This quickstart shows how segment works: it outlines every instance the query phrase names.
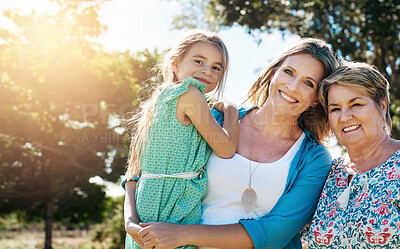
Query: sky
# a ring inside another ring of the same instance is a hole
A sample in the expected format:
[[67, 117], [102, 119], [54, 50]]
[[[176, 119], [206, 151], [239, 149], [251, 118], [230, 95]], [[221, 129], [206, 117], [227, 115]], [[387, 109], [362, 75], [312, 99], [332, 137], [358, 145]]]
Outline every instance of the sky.
[[[155, 49], [161, 51], [171, 47], [184, 31], [171, 29], [173, 16], [178, 15], [183, 11], [178, 1], [174, 0], [112, 0], [104, 4], [99, 12], [101, 23], [107, 25], [107, 31], [99, 38], [99, 42], [103, 44], [104, 48], [109, 51], [141, 51], [147, 48], [151, 51]], [[218, 33], [224, 41], [230, 55], [230, 65], [224, 93], [224, 98], [238, 105], [242, 103], [246, 98], [247, 91], [256, 79], [258, 74], [268, 63], [272, 59], [292, 43], [300, 39], [298, 36], [286, 34], [284, 40], [279, 32], [261, 35], [262, 42], [258, 45], [252, 37], [248, 35], [245, 29], [240, 27], [224, 28]], [[57, 9], [55, 3], [49, 3], [49, 0], [0, 0], [0, 10], [15, 7], [28, 11], [33, 8], [36, 12], [44, 11], [50, 12]], [[117, 196], [123, 194], [121, 187], [106, 183], [108, 195]], [[5, 20], [0, 17], [0, 23], [4, 24]], [[92, 181], [102, 181], [97, 178]]]
[[[115, 50], [122, 50], [139, 51], [147, 48], [151, 51], [156, 48], [162, 50], [172, 47], [184, 30], [172, 30], [172, 22], [173, 16], [180, 14], [182, 10], [179, 3], [173, 0], [115, 0], [106, 3], [100, 12], [101, 17], [100, 21], [108, 26], [108, 31], [103, 35], [101, 40], [106, 49]], [[268, 64], [268, 62], [287, 46], [300, 39], [297, 35], [285, 35], [285, 40], [282, 40], [282, 35], [278, 32], [268, 35], [262, 35], [263, 40], [259, 47], [252, 37], [248, 35], [244, 29], [239, 27], [233, 28], [226, 28], [218, 33], [224, 41], [230, 55], [230, 65], [224, 93], [224, 98], [239, 105], [245, 100], [247, 91], [256, 79], [258, 72]]]
[[[109, 51], [124, 51], [128, 50], [132, 52], [141, 51], [147, 48], [151, 51], [155, 49], [162, 51], [172, 47], [185, 30], [176, 30], [172, 28], [173, 17], [180, 14], [183, 10], [178, 0], [112, 0], [104, 3], [99, 12], [101, 23], [107, 26], [107, 31], [97, 40]], [[286, 47], [301, 38], [295, 35], [286, 34], [284, 40], [279, 32], [261, 35], [262, 41], [259, 45], [242, 27], [223, 28], [218, 34], [224, 40], [230, 55], [230, 65], [223, 98], [239, 105], [246, 99], [246, 94], [251, 85], [257, 78], [258, 73], [267, 65], [270, 60]], [[57, 10], [57, 5], [48, 0], [0, 0], [0, 11], [9, 8], [19, 8], [27, 12], [33, 9], [37, 12], [51, 12]], [[0, 16], [0, 26], [7, 25], [8, 21]]]

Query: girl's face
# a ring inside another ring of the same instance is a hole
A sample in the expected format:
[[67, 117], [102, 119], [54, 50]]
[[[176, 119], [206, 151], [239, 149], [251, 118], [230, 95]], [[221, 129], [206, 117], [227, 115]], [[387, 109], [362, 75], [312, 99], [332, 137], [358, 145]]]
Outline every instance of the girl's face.
[[205, 42], [197, 42], [189, 49], [181, 60], [172, 60], [172, 68], [178, 81], [181, 81], [188, 77], [192, 77], [202, 82], [207, 86], [204, 91], [206, 93], [210, 92], [215, 89], [218, 85], [220, 81], [224, 71], [223, 58], [221, 51], [215, 45]]
[[308, 54], [298, 54], [290, 56], [284, 60], [280, 67], [276, 71], [271, 81], [269, 89], [269, 98], [275, 108], [276, 113], [284, 115], [291, 115], [297, 118], [306, 110], [311, 106], [315, 106], [318, 102], [317, 97], [317, 85], [322, 80], [324, 73], [324, 67], [322, 63]]
[[338, 141], [345, 147], [354, 145], [358, 145], [364, 147], [371, 143], [378, 141], [380, 136], [385, 135], [384, 126], [384, 114], [386, 111], [387, 105], [385, 101], [381, 101], [382, 111], [378, 106], [374, 100], [367, 96], [357, 89], [339, 85], [332, 85], [328, 92], [328, 115], [330, 126]]

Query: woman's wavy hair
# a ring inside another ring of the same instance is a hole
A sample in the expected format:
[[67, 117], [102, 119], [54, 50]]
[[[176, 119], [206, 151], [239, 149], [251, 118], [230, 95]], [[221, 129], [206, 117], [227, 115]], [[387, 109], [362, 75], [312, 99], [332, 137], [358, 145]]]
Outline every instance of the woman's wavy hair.
[[[251, 87], [248, 93], [248, 98], [252, 105], [260, 107], [264, 105], [269, 96], [268, 92], [272, 78], [277, 70], [288, 57], [300, 54], [307, 54], [321, 62], [324, 68], [324, 73], [323, 78], [328, 76], [338, 67], [339, 63], [335, 54], [328, 46], [324, 40], [316, 38], [304, 38], [299, 41], [288, 48], [270, 63], [267, 66], [256, 81]], [[322, 142], [328, 138], [330, 129], [329, 128], [329, 124], [324, 109], [319, 102], [316, 107], [311, 107], [301, 114], [299, 120], [299, 124], [303, 127], [308, 129], [313, 135], [317, 141]]]

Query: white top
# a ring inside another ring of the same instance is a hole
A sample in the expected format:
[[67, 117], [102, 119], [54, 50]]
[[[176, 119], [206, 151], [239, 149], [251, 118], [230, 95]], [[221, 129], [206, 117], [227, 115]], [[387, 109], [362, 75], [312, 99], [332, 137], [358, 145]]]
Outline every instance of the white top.
[[[247, 218], [257, 218], [268, 214], [275, 205], [283, 193], [286, 185], [290, 164], [301, 145], [305, 137], [304, 131], [301, 136], [283, 157], [276, 161], [271, 163], [260, 163], [252, 161], [238, 154], [229, 159], [221, 159], [213, 152], [207, 164], [208, 178], [208, 185], [202, 201], [202, 217], [201, 224], [228, 224], [237, 223], [240, 219]], [[252, 182], [251, 186], [255, 191], [257, 195], [257, 200], [254, 210], [247, 214], [242, 205], [241, 198], [243, 193], [248, 187], [250, 173], [249, 169], [251, 163], [251, 173], [257, 167], [252, 177]]]

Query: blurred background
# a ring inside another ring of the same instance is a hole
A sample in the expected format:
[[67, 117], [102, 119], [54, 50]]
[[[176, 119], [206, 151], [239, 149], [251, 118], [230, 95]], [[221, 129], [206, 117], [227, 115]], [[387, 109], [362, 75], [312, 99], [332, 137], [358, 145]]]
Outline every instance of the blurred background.
[[[246, 93], [262, 68], [285, 47], [303, 37], [317, 37], [325, 39], [342, 59], [373, 63], [387, 78], [391, 84], [392, 103], [390, 107], [393, 120], [393, 137], [399, 138], [400, 84], [400, 2], [396, 0], [333, 0], [328, 2], [321, 0], [305, 1], [265, 0], [245, 1], [229, 0], [68, 0], [0, 0], [0, 248], [124, 248], [123, 191], [119, 184], [125, 171], [130, 139], [124, 122], [136, 109], [140, 99], [146, 98], [146, 89], [158, 79], [151, 70], [184, 31], [190, 28], [205, 28], [217, 31], [227, 45], [231, 58], [224, 98], [240, 105], [246, 98]], [[341, 150], [332, 150], [333, 155]]]

